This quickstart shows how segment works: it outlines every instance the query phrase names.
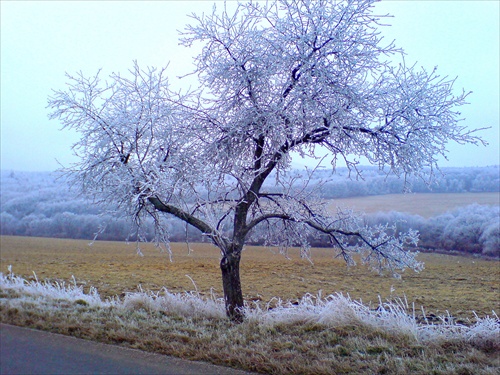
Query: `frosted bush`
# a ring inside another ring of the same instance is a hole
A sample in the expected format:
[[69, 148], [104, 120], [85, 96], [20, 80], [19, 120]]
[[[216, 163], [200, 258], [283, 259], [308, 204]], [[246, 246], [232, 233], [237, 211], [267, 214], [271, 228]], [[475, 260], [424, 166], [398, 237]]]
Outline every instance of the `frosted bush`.
[[468, 342], [471, 342], [478, 346], [489, 346], [495, 348], [498, 352], [500, 349], [500, 320], [498, 316], [493, 312], [493, 317], [480, 318], [476, 316], [477, 322], [471, 327], [463, 333], [464, 336]]
[[166, 288], [157, 293], [153, 292], [147, 292], [127, 293], [121, 307], [128, 310], [144, 309], [144, 310], [157, 312], [161, 311], [167, 314], [201, 318], [212, 318], [221, 319], [225, 317], [225, 312], [224, 305], [222, 300], [208, 299], [204, 299], [193, 293], [171, 293]]
[[80, 300], [91, 306], [98, 306], [103, 307], [109, 304], [102, 301], [96, 288], [90, 287], [89, 292], [85, 293], [82, 286], [77, 285], [76, 281], [73, 277], [73, 284], [67, 284], [64, 282], [55, 281], [51, 282], [47, 281], [39, 281], [34, 273], [34, 280], [27, 280], [12, 273], [11, 266], [9, 266], [9, 274], [5, 275], [0, 272], [0, 290], [10, 290], [34, 299], [41, 298], [45, 298], [55, 300], [66, 300], [72, 302]]
[[306, 322], [311, 323], [316, 323], [330, 327], [335, 327], [353, 324], [364, 324], [376, 329], [381, 329], [391, 332], [408, 335], [418, 338], [417, 325], [415, 319], [407, 314], [406, 309], [402, 302], [380, 303], [379, 307], [375, 310], [342, 294], [330, 295], [324, 298], [308, 294], [300, 300], [298, 304], [284, 303], [278, 300], [278, 305], [271, 309], [263, 309], [258, 305], [247, 309], [245, 313], [248, 319], [265, 324], [292, 323]]
[[485, 255], [500, 257], [500, 216], [491, 219], [489, 223], [483, 227], [485, 227], [479, 239], [483, 247], [482, 253]]

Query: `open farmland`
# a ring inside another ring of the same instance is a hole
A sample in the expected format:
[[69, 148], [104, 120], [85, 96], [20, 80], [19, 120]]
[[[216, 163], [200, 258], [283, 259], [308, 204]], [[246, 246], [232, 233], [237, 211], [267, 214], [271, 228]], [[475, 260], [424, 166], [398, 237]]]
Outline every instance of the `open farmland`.
[[[436, 254], [420, 254], [418, 258], [426, 263], [426, 269], [418, 274], [407, 271], [400, 280], [380, 276], [362, 267], [348, 268], [327, 249], [312, 249], [313, 264], [299, 257], [298, 250], [291, 250], [287, 260], [274, 249], [259, 247], [247, 247], [242, 258], [242, 286], [247, 301], [273, 302], [273, 296], [285, 300], [294, 300], [308, 293], [325, 295], [335, 293], [349, 294], [353, 299], [362, 299], [364, 303], [372, 302], [376, 306], [380, 295], [383, 300], [406, 296], [410, 305], [414, 302], [418, 314], [423, 306], [427, 314], [445, 315], [447, 311], [458, 318], [474, 318], [474, 311], [480, 316], [491, 315], [491, 310], [500, 311], [499, 289], [500, 269], [498, 262], [465, 257]], [[134, 244], [115, 242], [96, 241], [91, 247], [87, 241], [5, 236], [1, 238], [1, 272], [6, 273], [9, 264], [15, 274], [26, 277], [32, 277], [34, 271], [39, 279], [63, 280], [69, 283], [73, 275], [86, 289], [92, 286], [97, 288], [103, 298], [137, 290], [139, 285], [145, 290], [158, 290], [164, 287], [173, 292], [196, 290], [204, 294], [222, 295], [218, 265], [219, 254], [217, 249], [207, 244], [191, 244], [191, 253], [185, 244], [172, 244], [173, 257], [171, 262], [167, 253], [163, 253], [150, 244], [142, 245], [143, 257], [137, 255]]]
[[374, 213], [384, 211], [396, 211], [406, 213], [419, 215], [426, 218], [439, 215], [456, 208], [473, 204], [490, 205], [500, 205], [500, 192], [489, 192], [485, 193], [425, 193], [393, 194], [359, 197], [335, 199], [330, 201], [329, 208], [335, 210], [337, 206], [344, 208], [350, 208], [356, 211], [361, 211], [367, 213]]

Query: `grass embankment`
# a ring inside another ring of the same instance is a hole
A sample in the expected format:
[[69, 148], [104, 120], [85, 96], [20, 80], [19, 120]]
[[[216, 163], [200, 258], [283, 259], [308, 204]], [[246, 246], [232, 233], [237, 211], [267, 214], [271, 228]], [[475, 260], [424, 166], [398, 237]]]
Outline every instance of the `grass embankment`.
[[[415, 374], [495, 374], [500, 366], [499, 357], [500, 349], [499, 324], [493, 319], [475, 319], [472, 310], [480, 316], [491, 315], [491, 309], [498, 311], [498, 281], [500, 274], [498, 263], [460, 257], [426, 254], [420, 256], [426, 263], [426, 270], [419, 274], [405, 274], [402, 280], [380, 277], [361, 267], [348, 269], [325, 250], [317, 249], [313, 252], [314, 265], [299, 258], [292, 250], [290, 261], [263, 248], [248, 248], [245, 252], [242, 267], [243, 286], [247, 299], [264, 301], [258, 306], [250, 305], [247, 322], [235, 326], [225, 319], [219, 284], [218, 253], [212, 246], [193, 244], [193, 251], [189, 256], [184, 245], [173, 245], [174, 263], [169, 262], [168, 256], [149, 246], [143, 246], [144, 257], [137, 256], [133, 247], [121, 243], [97, 242], [91, 247], [84, 241], [10, 237], [1, 237], [1, 271], [6, 274], [8, 265], [12, 263], [14, 272], [26, 278], [33, 278], [32, 270], [37, 272], [37, 278], [60, 282], [45, 284], [4, 275], [0, 281], [0, 318], [2, 322], [20, 325], [197, 360], [201, 360], [263, 373], [292, 374], [370, 373]], [[395, 302], [385, 304], [377, 312], [378, 295], [395, 300], [405, 294], [410, 304], [423, 305], [427, 313], [444, 314], [446, 309], [453, 315], [467, 321], [468, 326], [453, 324], [435, 325], [417, 324], [404, 306]], [[293, 304], [281, 305], [271, 297], [294, 300], [308, 292], [315, 294], [321, 289], [324, 297], [331, 293], [349, 293], [353, 299], [363, 299], [364, 305], [348, 298], [334, 295], [322, 299], [307, 297]], [[186, 274], [193, 279], [200, 294], [171, 294], [195, 289]], [[155, 294], [145, 293], [127, 294], [137, 289], [139, 283], [144, 290], [159, 291]], [[275, 308], [267, 311], [265, 302], [270, 302]], [[100, 298], [115, 295], [122, 297], [105, 300]], [[92, 287], [97, 287], [101, 296], [94, 294]]]
[[241, 324], [232, 324], [224, 316], [224, 309], [222, 300], [203, 299], [194, 294], [173, 294], [166, 291], [155, 294], [141, 292], [127, 295], [121, 300], [116, 299], [104, 301], [92, 290], [86, 295], [81, 287], [28, 281], [13, 275], [0, 275], [0, 317], [2, 322], [26, 326], [124, 346], [265, 373], [282, 374], [338, 374], [342, 373], [397, 374], [495, 374], [498, 369], [500, 344], [498, 322], [491, 318], [479, 319], [470, 327], [453, 324], [434, 325], [416, 324], [414, 319], [406, 314], [405, 306], [392, 303], [382, 304], [376, 312], [344, 296], [330, 296], [323, 299], [307, 297], [295, 304], [279, 306], [271, 310], [263, 310], [256, 307], [247, 309], [247, 320]]

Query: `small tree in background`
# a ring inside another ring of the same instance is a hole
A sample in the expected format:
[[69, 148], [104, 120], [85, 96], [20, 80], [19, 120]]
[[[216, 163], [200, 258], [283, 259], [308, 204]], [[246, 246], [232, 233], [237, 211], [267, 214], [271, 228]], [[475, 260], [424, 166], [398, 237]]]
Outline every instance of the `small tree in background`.
[[68, 75], [69, 87], [49, 97], [50, 118], [60, 120], [65, 128], [76, 129], [82, 136], [73, 148], [81, 160], [67, 170], [90, 196], [134, 218], [139, 233], [145, 216], [154, 219], [158, 243], [168, 243], [168, 234], [161, 215], [173, 215], [203, 233], [221, 252], [220, 266], [227, 314], [234, 322], [243, 320], [243, 302], [239, 267], [243, 247], [256, 228], [266, 233], [267, 244], [284, 246], [301, 245], [303, 255], [308, 256], [309, 240], [321, 234], [330, 238], [332, 250], [352, 265], [354, 252], [378, 270], [389, 269], [394, 273], [408, 267], [417, 271], [422, 267], [408, 247], [417, 243], [418, 235], [413, 231], [397, 234], [385, 226], [367, 227], [351, 213], [339, 211], [332, 216], [306, 185], [315, 172], [309, 170], [299, 185], [290, 174], [292, 153], [315, 158], [321, 149], [327, 150], [333, 169], [340, 158], [356, 175], [359, 156], [398, 175], [421, 174], [424, 168], [436, 168], [436, 156], [446, 153], [445, 144], [450, 141], [475, 144], [483, 142], [459, 123], [459, 114], [454, 108], [465, 104], [466, 93], [452, 94], [453, 81], [439, 77], [436, 73], [405, 66], [403, 58], [397, 67], [388, 60], [403, 54], [391, 43], [385, 45], [377, 30], [380, 18], [372, 14], [373, 0], [279, 0], [262, 4], [255, 2], [239, 4], [231, 14], [226, 9], [202, 16], [192, 15], [193, 22], [182, 34], [181, 42], [188, 47], [197, 42], [202, 43], [203, 50], [194, 60], [194, 73], [199, 79], [199, 89], [185, 93], [172, 92], [163, 69], [141, 69], [136, 63], [126, 77], [115, 73], [104, 83], [98, 76]]

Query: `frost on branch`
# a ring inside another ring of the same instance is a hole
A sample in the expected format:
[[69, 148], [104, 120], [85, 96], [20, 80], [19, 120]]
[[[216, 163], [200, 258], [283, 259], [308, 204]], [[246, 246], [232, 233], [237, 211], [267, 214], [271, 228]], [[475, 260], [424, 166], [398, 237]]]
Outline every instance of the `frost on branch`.
[[316, 158], [320, 149], [326, 150], [333, 169], [340, 160], [358, 176], [357, 159], [364, 157], [382, 169], [403, 176], [437, 168], [437, 156], [445, 155], [447, 142], [480, 144], [484, 142], [460, 123], [460, 114], [456, 109], [465, 103], [467, 92], [453, 93], [453, 80], [441, 77], [436, 72], [405, 65], [402, 50], [384, 41], [379, 31], [384, 17], [372, 14], [373, 0], [279, 0], [264, 3], [252, 2], [235, 5], [235, 11], [214, 9], [212, 14], [191, 16], [192, 23], [182, 32], [181, 41], [184, 45], [201, 44], [201, 53], [195, 57], [193, 73], [199, 79], [199, 87], [192, 92], [178, 93], [170, 91], [165, 70], [141, 69], [136, 62], [126, 77], [113, 73], [105, 83], [98, 76], [87, 78], [82, 73], [69, 77], [68, 89], [55, 92], [49, 100], [51, 117], [80, 132], [81, 138], [73, 148], [81, 161], [67, 170], [89, 195], [133, 218], [139, 227], [146, 217], [152, 218], [160, 240], [169, 238], [161, 219], [163, 215], [173, 215], [206, 235], [221, 251], [221, 267], [228, 314], [238, 320], [236, 309], [243, 306], [239, 276], [239, 263], [243, 246], [252, 235], [265, 235], [270, 244], [284, 246], [301, 245], [307, 258], [310, 240], [319, 235], [327, 236], [336, 252], [352, 265], [354, 252], [378, 269], [422, 268], [408, 248], [416, 244], [417, 233], [396, 233], [393, 227], [366, 228], [356, 217], [346, 212], [329, 214], [308, 183], [313, 177], [315, 169], [307, 172], [302, 186], [290, 175], [291, 153]]

